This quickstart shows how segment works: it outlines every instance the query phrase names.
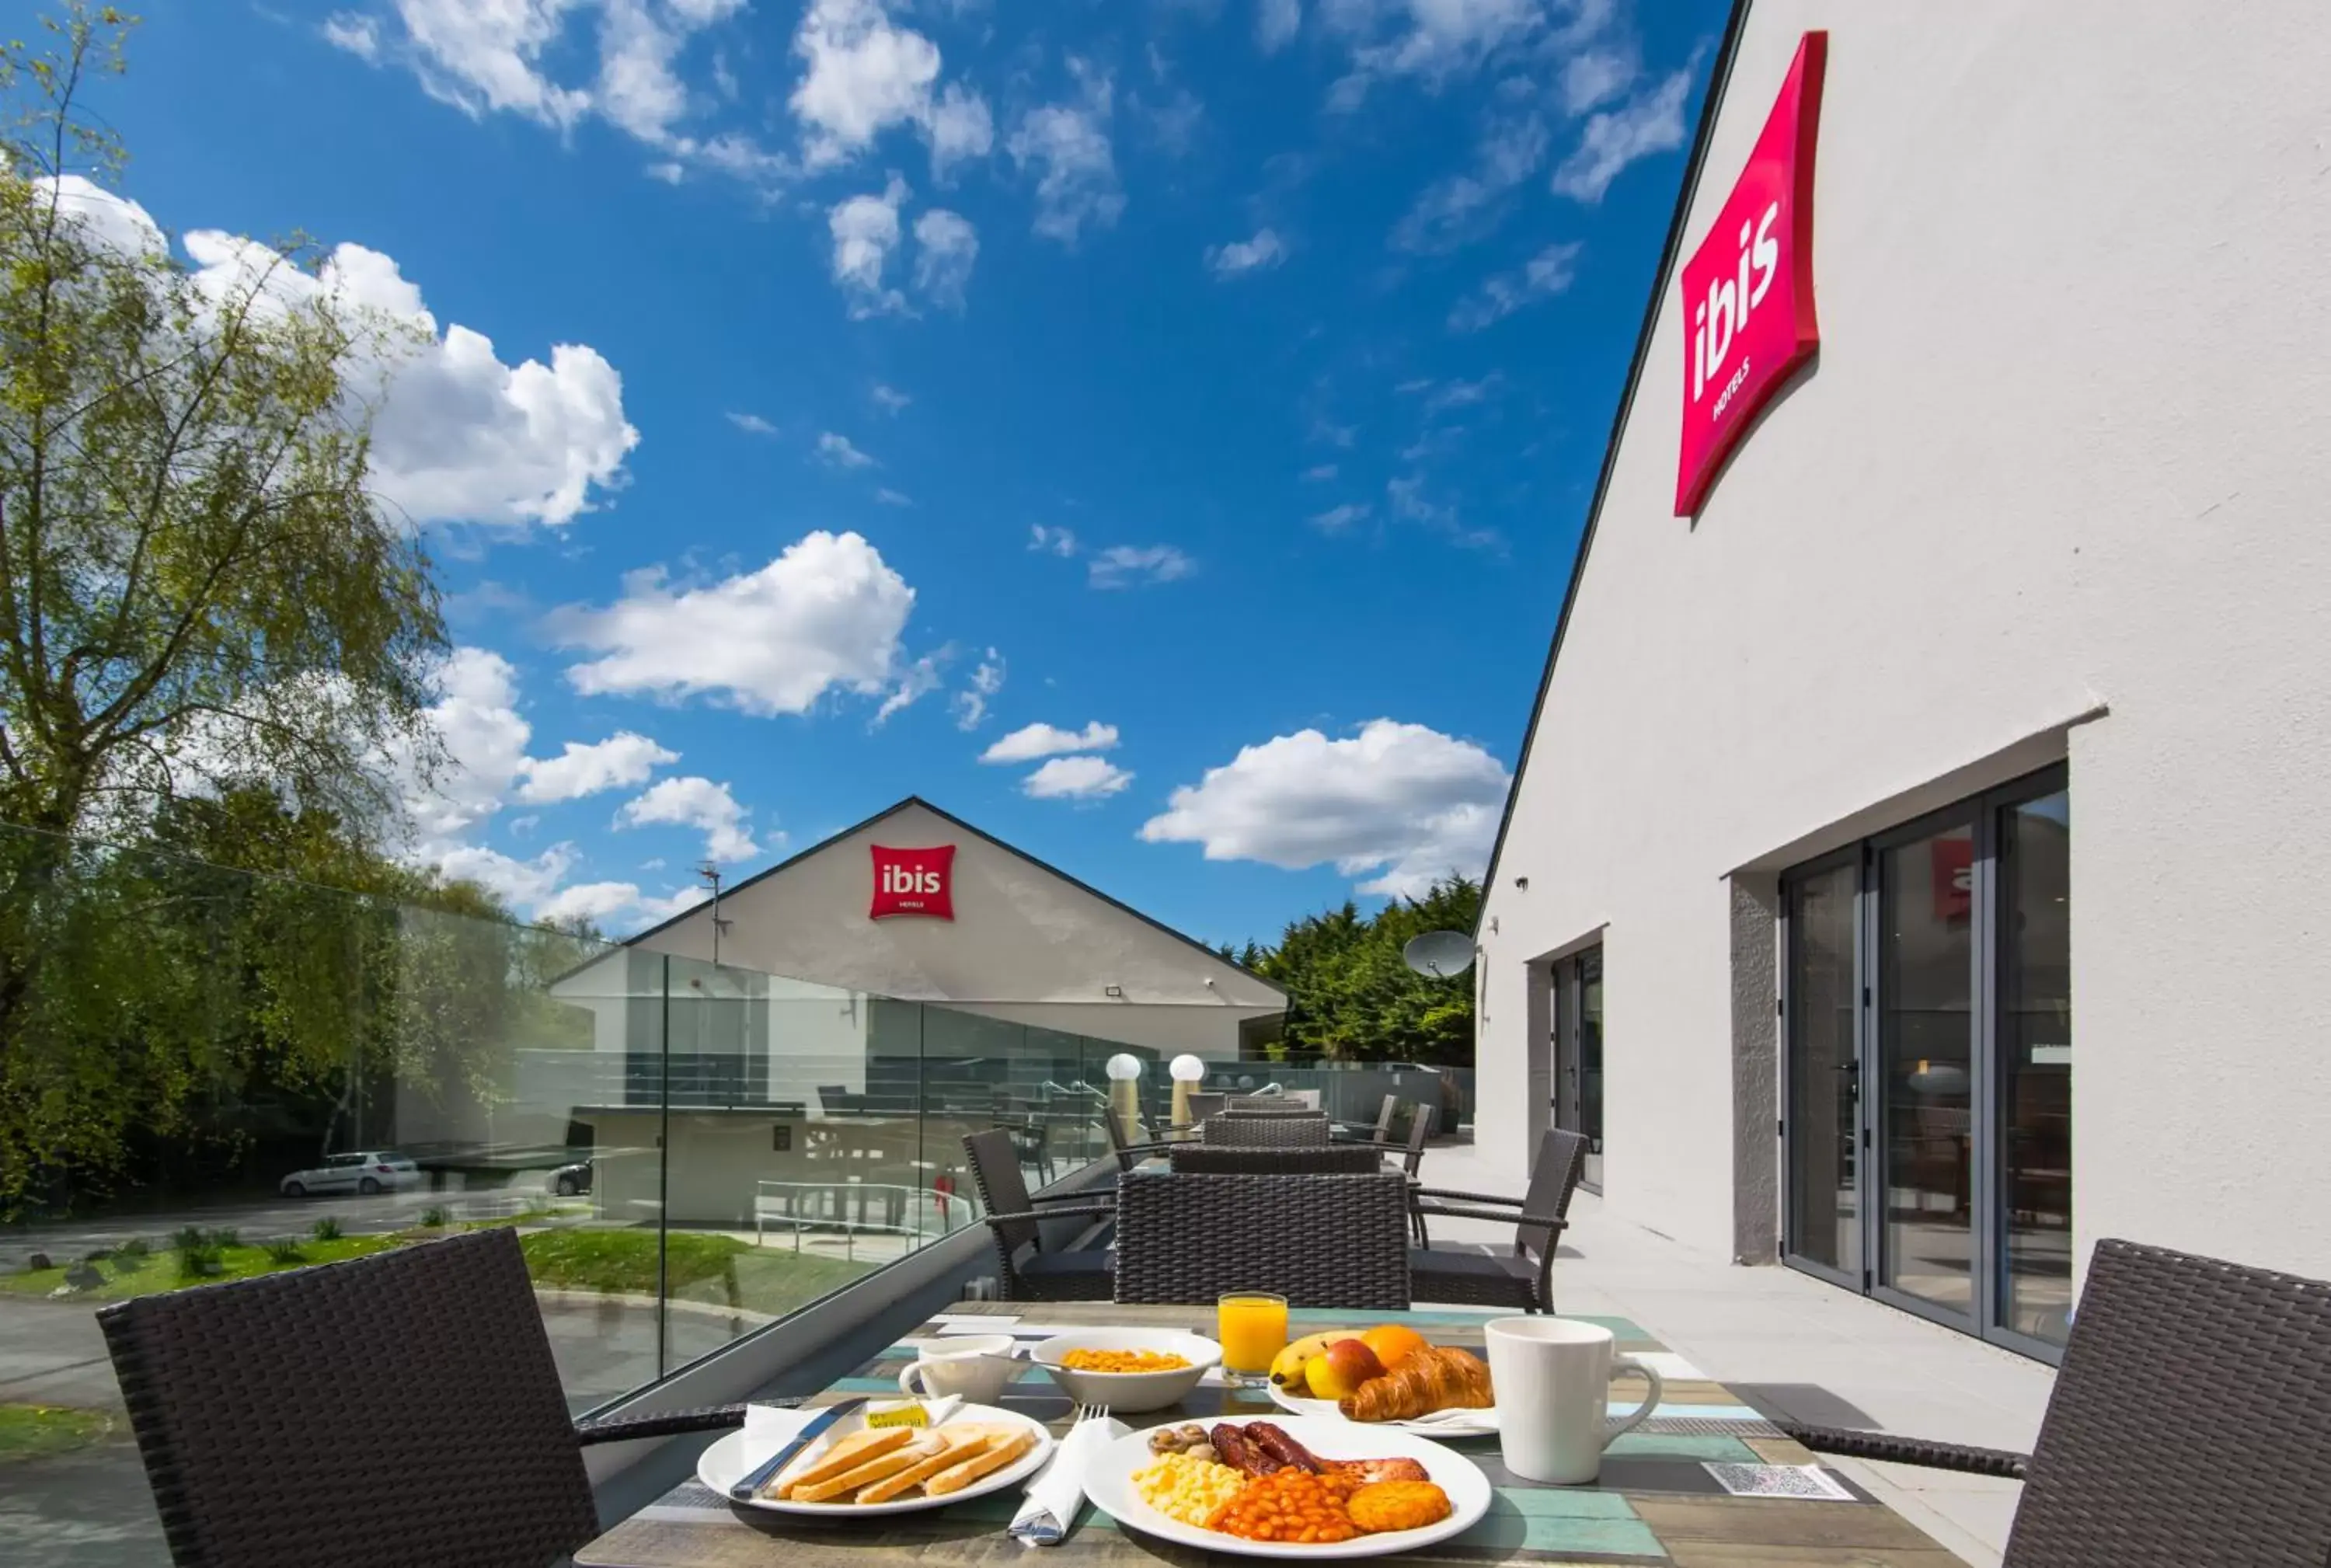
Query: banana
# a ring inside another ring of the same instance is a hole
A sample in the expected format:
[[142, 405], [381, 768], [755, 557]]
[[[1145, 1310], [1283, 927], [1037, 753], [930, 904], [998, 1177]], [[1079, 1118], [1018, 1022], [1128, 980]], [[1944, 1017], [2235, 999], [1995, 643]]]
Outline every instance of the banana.
[[1304, 1366], [1308, 1361], [1323, 1353], [1328, 1345], [1340, 1340], [1360, 1338], [1359, 1332], [1337, 1329], [1311, 1334], [1290, 1343], [1274, 1358], [1269, 1374], [1272, 1382], [1289, 1392], [1302, 1396], [1308, 1391]]

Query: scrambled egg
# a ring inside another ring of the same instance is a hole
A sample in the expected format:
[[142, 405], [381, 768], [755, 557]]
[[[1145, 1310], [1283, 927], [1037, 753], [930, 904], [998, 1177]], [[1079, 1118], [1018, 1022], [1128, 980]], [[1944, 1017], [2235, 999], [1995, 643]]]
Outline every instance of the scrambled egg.
[[1195, 1459], [1185, 1453], [1171, 1453], [1133, 1476], [1133, 1485], [1144, 1501], [1172, 1518], [1199, 1527], [1206, 1527], [1213, 1514], [1242, 1492], [1248, 1478], [1231, 1466]]

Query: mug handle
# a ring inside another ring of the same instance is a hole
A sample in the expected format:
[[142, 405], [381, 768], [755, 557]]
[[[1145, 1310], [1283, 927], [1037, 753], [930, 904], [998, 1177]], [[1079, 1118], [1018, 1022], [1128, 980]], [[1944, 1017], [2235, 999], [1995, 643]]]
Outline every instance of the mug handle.
[[902, 1393], [910, 1398], [920, 1400], [931, 1397], [914, 1385], [916, 1374], [923, 1370], [923, 1364], [918, 1361], [901, 1370], [899, 1378], [899, 1386]]
[[1641, 1405], [1628, 1415], [1607, 1421], [1602, 1440], [1605, 1449], [1618, 1437], [1632, 1430], [1650, 1417], [1663, 1397], [1663, 1381], [1656, 1370], [1627, 1355], [1614, 1355], [1612, 1372], [1613, 1380], [1628, 1372], [1639, 1373], [1649, 1381], [1649, 1392]]

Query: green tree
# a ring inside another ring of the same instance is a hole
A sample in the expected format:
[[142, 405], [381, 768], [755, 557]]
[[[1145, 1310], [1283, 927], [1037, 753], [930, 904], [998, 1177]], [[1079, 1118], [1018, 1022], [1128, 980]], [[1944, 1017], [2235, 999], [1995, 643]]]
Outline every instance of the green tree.
[[1277, 947], [1260, 951], [1251, 943], [1242, 962], [1289, 991], [1282, 1042], [1288, 1053], [1354, 1060], [1403, 1060], [1437, 1065], [1470, 1066], [1473, 1055], [1473, 994], [1470, 973], [1439, 979], [1416, 974], [1406, 967], [1402, 950], [1411, 938], [1428, 930], [1471, 931], [1479, 908], [1480, 887], [1468, 878], [1453, 877], [1433, 885], [1421, 898], [1394, 900], [1365, 919], [1354, 903], [1289, 924]]
[[[366, 489], [371, 396], [403, 341], [379, 319], [344, 309], [318, 280], [314, 249], [249, 247], [232, 281], [200, 280], [109, 187], [125, 162], [119, 141], [81, 102], [92, 79], [121, 72], [128, 17], [76, 4], [39, 47], [0, 46], [0, 1212], [44, 1170], [118, 1164], [128, 1129], [173, 1126], [205, 1093], [258, 1078], [301, 1084], [384, 1014], [363, 986], [370, 924], [303, 878], [325, 878], [367, 895], [413, 891], [373, 850], [390, 817], [389, 758], [426, 779], [439, 758], [425, 717], [430, 668], [446, 643], [429, 564], [415, 537]], [[407, 1017], [403, 1037], [440, 1041], [473, 1021]], [[284, 873], [254, 879], [215, 873], [219, 860]], [[190, 851], [187, 860], [144, 854], [154, 844]]]

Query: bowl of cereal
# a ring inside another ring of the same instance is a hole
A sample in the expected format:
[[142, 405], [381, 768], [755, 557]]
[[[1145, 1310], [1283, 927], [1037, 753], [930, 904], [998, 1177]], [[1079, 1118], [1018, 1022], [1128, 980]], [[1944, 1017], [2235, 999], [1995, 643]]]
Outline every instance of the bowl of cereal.
[[1047, 1371], [1074, 1402], [1104, 1404], [1116, 1413], [1136, 1413], [1165, 1408], [1185, 1398], [1222, 1358], [1217, 1342], [1190, 1333], [1136, 1328], [1098, 1328], [1061, 1334], [1036, 1344], [1030, 1357]]

